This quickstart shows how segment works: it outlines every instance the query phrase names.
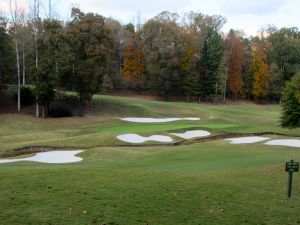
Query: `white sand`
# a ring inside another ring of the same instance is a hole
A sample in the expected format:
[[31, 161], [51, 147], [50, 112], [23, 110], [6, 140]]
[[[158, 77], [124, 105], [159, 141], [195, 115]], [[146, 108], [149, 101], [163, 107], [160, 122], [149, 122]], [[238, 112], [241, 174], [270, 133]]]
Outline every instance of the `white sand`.
[[265, 143], [267, 145], [277, 145], [282, 146], [295, 147], [300, 148], [300, 140], [294, 139], [279, 139], [275, 140], [271, 140]]
[[128, 121], [128, 122], [143, 123], [158, 123], [171, 122], [183, 120], [196, 121], [201, 119], [197, 117], [185, 118], [137, 118], [133, 117], [131, 118], [121, 118], [121, 120]]
[[184, 133], [170, 133], [173, 135], [180, 137], [184, 139], [190, 139], [200, 137], [205, 137], [210, 135], [210, 133], [206, 131], [200, 130], [195, 130], [191, 131], [187, 131]]
[[31, 157], [14, 159], [0, 159], [0, 163], [7, 163], [23, 161], [31, 161], [45, 163], [54, 163], [52, 164], [59, 163], [69, 163], [78, 162], [82, 160], [83, 159], [74, 155], [81, 153], [84, 150], [75, 150], [73, 151], [54, 151], [38, 153], [35, 155]]
[[125, 142], [132, 143], [143, 143], [147, 141], [154, 141], [166, 143], [169, 143], [173, 141], [170, 137], [162, 135], [153, 135], [149, 137], [144, 137], [137, 134], [127, 134], [123, 135], [118, 135], [117, 138], [118, 139]]
[[255, 143], [263, 141], [269, 140], [270, 138], [254, 136], [250, 136], [252, 137], [246, 137], [236, 138], [224, 139], [231, 142], [231, 144], [246, 144]]

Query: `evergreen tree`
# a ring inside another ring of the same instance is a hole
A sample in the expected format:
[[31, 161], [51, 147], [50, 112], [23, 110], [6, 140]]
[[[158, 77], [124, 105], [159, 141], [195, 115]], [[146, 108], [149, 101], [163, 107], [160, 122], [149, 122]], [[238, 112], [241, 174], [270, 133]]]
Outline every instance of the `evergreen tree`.
[[300, 73], [297, 73], [292, 79], [292, 80], [287, 82], [285, 87], [283, 91], [283, 99], [282, 110], [283, 114], [281, 118], [281, 123], [282, 127], [293, 128], [295, 128], [300, 127]]
[[207, 38], [204, 43], [204, 47], [202, 51], [202, 56], [200, 61], [199, 72], [199, 95], [200, 99], [204, 99], [206, 100], [211, 97], [215, 94], [216, 84], [218, 80], [217, 78], [219, 66], [223, 55], [224, 47], [224, 42], [221, 36], [218, 32], [212, 30], [209, 34]]
[[12, 80], [13, 76], [15, 63], [14, 62], [14, 51], [12, 45], [12, 40], [10, 36], [6, 33], [6, 24], [3, 20], [1, 23], [1, 17], [0, 20], [0, 90], [1, 88], [1, 84], [9, 82], [15, 80]]
[[54, 88], [55, 86], [55, 81], [53, 71], [53, 65], [54, 65], [52, 58], [42, 57], [41, 56], [39, 66], [36, 72], [36, 78], [34, 83], [35, 85], [34, 91], [37, 97], [38, 96], [39, 96], [38, 100], [40, 105], [42, 106], [42, 116], [45, 117], [48, 115], [49, 106], [52, 101], [54, 100], [55, 94]]

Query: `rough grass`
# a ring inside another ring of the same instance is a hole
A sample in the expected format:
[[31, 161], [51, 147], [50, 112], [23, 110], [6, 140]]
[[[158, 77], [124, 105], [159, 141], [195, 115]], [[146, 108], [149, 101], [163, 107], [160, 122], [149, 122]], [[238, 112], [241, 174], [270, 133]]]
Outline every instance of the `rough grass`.
[[[286, 195], [287, 175], [284, 171], [284, 163], [290, 159], [300, 160], [300, 150], [296, 148], [267, 146], [262, 143], [233, 145], [221, 140], [175, 147], [146, 147], [142, 148], [116, 147], [120, 143], [114, 136], [127, 132], [144, 134], [163, 133], [193, 129], [204, 129], [216, 134], [231, 132], [254, 132], [271, 131], [300, 136], [300, 130], [286, 130], [279, 127], [278, 122], [281, 109], [277, 106], [245, 105], [224, 105], [220, 106], [149, 101], [131, 98], [96, 96], [95, 103], [105, 106], [101, 115], [60, 119], [37, 119], [28, 116], [7, 114], [0, 116], [0, 153], [19, 147], [35, 145], [71, 146], [91, 148], [79, 155], [85, 159], [79, 163], [60, 165], [52, 165], [29, 162], [21, 162], [10, 164], [0, 164], [0, 224], [79, 224], [141, 225], [194, 224], [226, 224], [230, 225], [251, 224], [264, 224], [275, 225], [300, 223], [299, 209], [300, 205], [300, 181], [298, 173], [294, 177], [293, 199], [287, 200]], [[201, 116], [201, 121], [183, 121], [161, 124], [132, 124], [117, 119], [126, 116], [177, 117]]]

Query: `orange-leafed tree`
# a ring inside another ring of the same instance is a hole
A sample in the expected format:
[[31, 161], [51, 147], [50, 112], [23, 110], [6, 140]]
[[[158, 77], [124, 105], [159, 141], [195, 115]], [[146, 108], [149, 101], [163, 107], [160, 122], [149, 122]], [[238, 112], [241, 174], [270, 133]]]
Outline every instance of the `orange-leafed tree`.
[[182, 59], [182, 64], [181, 64], [183, 75], [182, 84], [182, 88], [187, 98], [187, 101], [190, 102], [191, 98], [192, 97], [197, 95], [197, 74], [195, 70], [194, 69], [195, 54], [195, 49], [193, 49], [189, 47], [186, 46], [186, 48], [184, 51]]
[[252, 93], [255, 99], [260, 99], [266, 96], [267, 94], [267, 88], [270, 76], [269, 67], [267, 63], [266, 47], [264, 42], [262, 41], [258, 41], [253, 43], [252, 47], [251, 56], [251, 69], [254, 75], [254, 77]]
[[138, 34], [139, 33], [134, 33], [131, 38], [127, 44], [124, 48], [124, 58], [122, 74], [130, 81], [137, 81], [141, 80], [144, 74], [145, 68], [145, 66], [143, 62], [144, 55], [140, 45], [140, 38]]
[[226, 42], [227, 48], [230, 49], [230, 52], [228, 60], [228, 89], [231, 94], [236, 97], [242, 92], [242, 86], [243, 86], [241, 73], [242, 74], [244, 55], [244, 49], [242, 41], [242, 37], [239, 36], [238, 32], [231, 30], [228, 35]]

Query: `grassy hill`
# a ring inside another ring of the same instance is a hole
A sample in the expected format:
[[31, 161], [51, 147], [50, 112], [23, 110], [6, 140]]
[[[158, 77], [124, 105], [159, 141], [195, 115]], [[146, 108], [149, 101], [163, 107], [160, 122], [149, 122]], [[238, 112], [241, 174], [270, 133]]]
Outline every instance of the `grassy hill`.
[[[37, 119], [29, 116], [8, 114], [0, 115], [0, 154], [18, 147], [37, 145], [66, 146], [89, 149], [79, 155], [85, 159], [80, 163], [53, 165], [30, 162], [21, 162], [9, 164], [0, 164], [0, 224], [79, 224], [141, 225], [196, 224], [271, 224], [296, 224], [300, 222], [299, 212], [300, 204], [300, 181], [298, 173], [294, 178], [293, 200], [286, 199], [287, 176], [284, 171], [284, 163], [290, 159], [300, 160], [300, 151], [296, 148], [269, 146], [262, 143], [233, 145], [223, 140], [219, 140], [189, 145], [162, 147], [120, 147], [121, 142], [116, 139], [116, 135], [126, 133], [153, 134], [167, 134], [172, 131], [180, 131], [199, 128], [218, 134], [233, 132], [259, 132], [270, 131], [283, 133], [289, 135], [300, 135], [300, 129], [286, 130], [279, 127], [280, 107], [275, 105], [268, 106], [249, 104], [221, 105], [193, 104], [151, 101], [134, 98], [103, 96], [95, 96], [94, 101], [102, 109], [101, 114], [63, 119]], [[200, 117], [201, 121], [182, 121], [160, 124], [138, 124], [121, 121], [119, 117]]]
[[[300, 135], [300, 129], [291, 130], [283, 129], [279, 126], [280, 107], [276, 105], [263, 105], [247, 104], [225, 105], [194, 104], [152, 101], [135, 98], [122, 97], [102, 96], [94, 96], [94, 101], [102, 110], [100, 115], [88, 115], [82, 118], [78, 117], [73, 118], [53, 119], [37, 119], [30, 116], [10, 114], [0, 115], [0, 142], [2, 143], [0, 147], [0, 153], [20, 147], [35, 145], [42, 145], [79, 147], [86, 148], [104, 146], [113, 146], [121, 144], [115, 137], [119, 134], [126, 133], [153, 134], [151, 133], [166, 133], [191, 129], [204, 129], [216, 134], [231, 132], [276, 132], [287, 134]], [[201, 121], [180, 121], [172, 123], [158, 124], [138, 124], [121, 121], [119, 117], [130, 117], [200, 117]]]

